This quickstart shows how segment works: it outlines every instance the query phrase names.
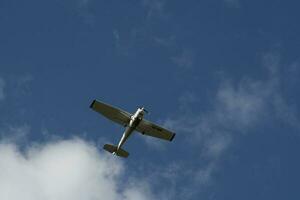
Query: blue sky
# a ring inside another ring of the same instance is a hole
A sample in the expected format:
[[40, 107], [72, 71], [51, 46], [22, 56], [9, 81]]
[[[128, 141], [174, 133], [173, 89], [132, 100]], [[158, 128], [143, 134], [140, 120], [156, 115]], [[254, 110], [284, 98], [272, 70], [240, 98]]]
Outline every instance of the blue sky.
[[[0, 198], [12, 200], [19, 199], [82, 199], [206, 199], [210, 200], [235, 199], [291, 199], [299, 199], [300, 161], [298, 157], [300, 137], [299, 90], [300, 63], [300, 28], [298, 24], [300, 2], [278, 0], [270, 1], [218, 0], [188, 1], [150, 0], [116, 1], [76, 0], [29, 1], [0, 0], [0, 161]], [[104, 143], [117, 143], [121, 136], [123, 128], [105, 119], [88, 108], [94, 98], [133, 112], [140, 106], [144, 106], [152, 113], [146, 118], [163, 125], [178, 133], [172, 143], [161, 141], [135, 134], [124, 147], [132, 155], [126, 160], [113, 157], [102, 150]], [[59, 179], [71, 181], [61, 181], [59, 186], [55, 187]], [[21, 192], [16, 193], [11, 186]]]

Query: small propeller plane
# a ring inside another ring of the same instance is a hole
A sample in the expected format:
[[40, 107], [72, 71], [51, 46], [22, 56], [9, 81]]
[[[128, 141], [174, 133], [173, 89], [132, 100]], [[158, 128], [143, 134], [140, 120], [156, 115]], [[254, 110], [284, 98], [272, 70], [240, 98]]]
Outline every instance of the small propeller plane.
[[135, 130], [141, 133], [141, 134], [159, 138], [165, 140], [172, 141], [176, 134], [172, 132], [153, 123], [144, 119], [143, 118], [145, 113], [149, 113], [144, 107], [140, 108], [133, 114], [127, 112], [120, 109], [94, 99], [90, 106], [90, 108], [99, 113], [103, 115], [107, 118], [125, 127], [126, 127], [122, 137], [119, 142], [117, 146], [109, 144], [105, 144], [103, 148], [107, 151], [113, 154], [122, 157], [126, 157], [130, 156], [128, 152], [121, 148], [124, 143]]

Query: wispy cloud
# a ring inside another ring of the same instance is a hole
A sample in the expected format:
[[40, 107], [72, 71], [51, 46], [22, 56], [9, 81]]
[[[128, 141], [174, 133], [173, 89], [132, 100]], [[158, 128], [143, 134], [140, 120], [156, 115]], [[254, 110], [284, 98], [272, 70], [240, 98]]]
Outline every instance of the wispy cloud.
[[191, 69], [193, 67], [195, 58], [194, 53], [193, 51], [187, 49], [183, 49], [181, 53], [176, 56], [171, 57], [171, 61], [181, 68], [182, 69]]
[[31, 84], [34, 79], [33, 75], [29, 73], [25, 73], [23, 74], [15, 74], [7, 76], [7, 77], [4, 81], [4, 79], [0, 77], [0, 100], [5, 98], [9, 98], [22, 97], [29, 94], [31, 91]]
[[168, 37], [154, 37], [154, 39], [153, 39], [155, 43], [165, 48], [174, 48], [172, 47], [176, 46], [176, 37], [173, 35], [172, 35]]
[[146, 18], [149, 20], [155, 18], [166, 19], [168, 18], [168, 14], [166, 13], [165, 8], [166, 0], [143, 0], [142, 3], [142, 4], [147, 10]]
[[83, 22], [89, 25], [93, 26], [95, 23], [95, 18], [94, 14], [91, 9], [92, 3], [95, 1], [93, 0], [68, 0], [60, 2], [68, 5], [65, 5], [75, 14], [81, 18]]
[[213, 174], [218, 168], [220, 159], [225, 153], [231, 145], [233, 141], [234, 134], [238, 132], [245, 133], [257, 123], [263, 112], [268, 96], [265, 92], [261, 92], [265, 85], [258, 82], [248, 81], [242, 82], [237, 86], [233, 85], [230, 81], [223, 81], [216, 94], [213, 106], [211, 110], [204, 113], [194, 113], [192, 112], [183, 114], [182, 116], [176, 119], [167, 119], [165, 122], [165, 126], [175, 130], [177, 133], [186, 134], [186, 138], [193, 147], [194, 148], [199, 148], [195, 151], [199, 152], [199, 156], [196, 160], [203, 160], [200, 166], [193, 170], [193, 181], [196, 181], [198, 185], [209, 185], [212, 181]]
[[77, 0], [79, 6], [82, 7], [86, 7], [94, 0]]
[[[198, 160], [202, 161], [200, 165], [194, 169], [192, 179], [199, 184], [210, 184], [213, 179], [213, 175], [220, 166], [221, 157], [225, 154], [232, 145], [236, 134], [241, 133], [250, 133], [260, 123], [264, 123], [264, 119], [276, 116], [280, 119], [297, 128], [299, 127], [299, 119], [293, 108], [286, 101], [280, 89], [281, 81], [281, 77], [279, 72], [281, 67], [281, 60], [279, 55], [272, 53], [268, 53], [263, 56], [262, 61], [263, 68], [268, 71], [266, 80], [256, 80], [246, 77], [239, 81], [235, 82], [228, 78], [223, 78], [217, 91], [216, 91], [212, 106], [208, 111], [201, 113], [196, 113], [191, 109], [186, 112], [181, 112], [177, 118], [170, 118], [165, 120], [165, 126], [170, 128], [181, 134], [185, 134], [187, 140], [198, 149], [199, 155]], [[195, 101], [196, 95], [191, 100]], [[184, 102], [184, 107], [189, 106]]]
[[37, 144], [27, 147], [25, 151], [21, 151], [15, 143], [0, 142], [0, 199], [19, 200], [17, 199], [32, 200], [50, 200], [54, 199], [59, 200], [98, 200], [102, 199], [113, 200], [121, 199], [132, 200], [145, 200], [154, 198], [151, 192], [147, 186], [142, 180], [130, 180], [130, 182], [122, 184], [122, 178], [125, 168], [122, 162], [114, 157], [103, 155], [98, 152], [94, 145], [80, 139], [74, 139], [70, 140], [64, 140], [43, 144]]
[[291, 84], [299, 84], [300, 70], [300, 63], [297, 61], [296, 61], [292, 63], [289, 68], [288, 73], [288, 77], [289, 77], [291, 82], [293, 83]]
[[296, 105], [290, 104], [287, 103], [283, 97], [284, 96], [278, 95], [274, 95], [273, 102], [275, 110], [276, 116], [282, 120], [284, 122], [290, 126], [295, 128], [298, 130], [300, 130], [300, 125], [299, 114], [297, 113], [297, 109]]
[[114, 43], [117, 53], [123, 56], [132, 56], [137, 55], [142, 44], [145, 48], [145, 45], [149, 42], [154, 42], [160, 45], [166, 45], [167, 41], [163, 38], [156, 37], [158, 36], [153, 26], [155, 23], [152, 22], [162, 23], [169, 18], [169, 16], [166, 11], [166, 0], [140, 0], [140, 6], [143, 11], [140, 16], [141, 20], [141, 23], [136, 24], [131, 27], [117, 27], [112, 31], [114, 39]]
[[93, 13], [91, 12], [90, 5], [92, 2], [92, 0], [79, 0], [78, 3], [78, 13], [83, 19], [86, 24], [93, 25], [95, 24], [95, 17]]
[[5, 84], [6, 84], [4, 79], [0, 77], [0, 101], [3, 100], [4, 100], [5, 96]]
[[0, 132], [0, 140], [1, 142], [10, 143], [16, 143], [20, 144], [25, 142], [27, 137], [30, 132], [31, 127], [27, 124], [22, 124], [24, 125], [17, 125], [19, 126], [14, 125], [10, 125], [3, 127], [1, 127]]
[[234, 8], [238, 8], [242, 5], [240, 5], [240, 0], [224, 0], [225, 3], [229, 6]]
[[16, 78], [14, 85], [15, 84], [14, 88], [15, 86], [15, 92], [18, 94], [16, 95], [22, 96], [27, 94], [31, 92], [30, 90], [31, 86], [32, 81], [33, 83], [34, 78], [32, 74], [27, 74], [29, 73], [22, 75]]
[[133, 29], [127, 34], [120, 34], [122, 33], [118, 30], [115, 30], [113, 31], [114, 41], [115, 48], [117, 53], [122, 56], [127, 56], [134, 55], [135, 53], [134, 49], [134, 45], [136, 41], [136, 34], [135, 29]]

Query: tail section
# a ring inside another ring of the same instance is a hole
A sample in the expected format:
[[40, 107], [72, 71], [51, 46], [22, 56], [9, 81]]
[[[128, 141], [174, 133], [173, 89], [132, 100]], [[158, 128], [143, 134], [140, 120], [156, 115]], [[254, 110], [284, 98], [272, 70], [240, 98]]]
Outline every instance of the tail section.
[[118, 150], [117, 146], [116, 146], [109, 144], [105, 144], [103, 148], [107, 151], [115, 155], [126, 158], [129, 156], [129, 153], [126, 151], [120, 148]]

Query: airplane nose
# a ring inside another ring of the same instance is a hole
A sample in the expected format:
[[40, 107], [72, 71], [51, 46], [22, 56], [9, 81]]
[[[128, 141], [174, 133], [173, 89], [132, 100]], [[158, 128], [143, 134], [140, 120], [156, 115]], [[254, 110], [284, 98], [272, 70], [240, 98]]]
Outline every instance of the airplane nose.
[[143, 107], [144, 112], [148, 113], [148, 111], [144, 108]]

